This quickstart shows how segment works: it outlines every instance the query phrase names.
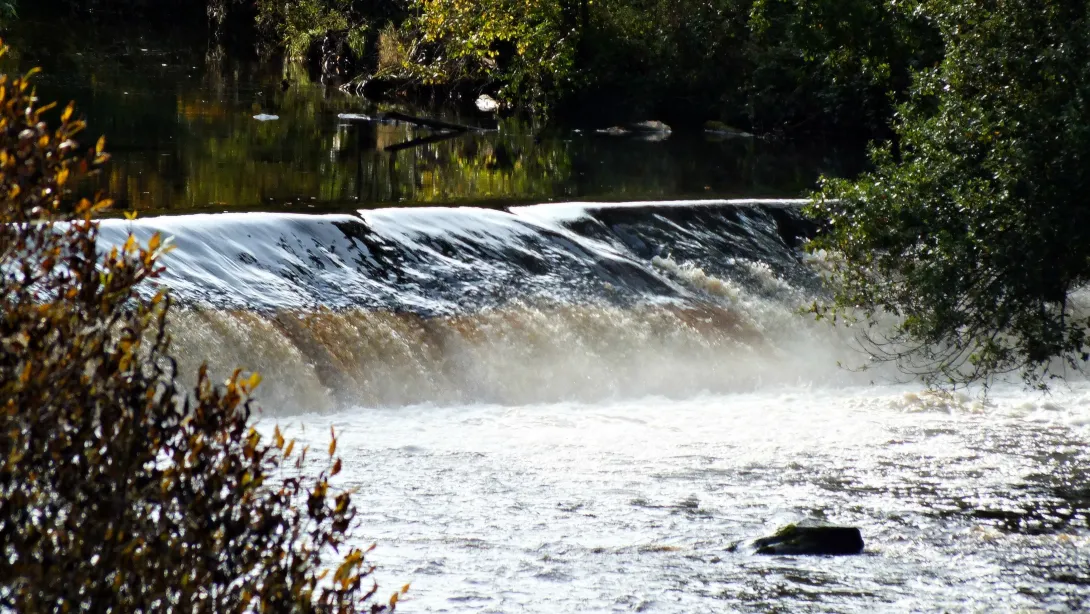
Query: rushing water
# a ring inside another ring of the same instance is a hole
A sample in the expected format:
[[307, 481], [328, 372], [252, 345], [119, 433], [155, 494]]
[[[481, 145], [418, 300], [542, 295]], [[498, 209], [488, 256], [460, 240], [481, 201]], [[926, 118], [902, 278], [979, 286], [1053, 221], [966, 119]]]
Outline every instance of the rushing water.
[[[373, 557], [383, 592], [413, 582], [399, 609], [408, 612], [667, 612], [1076, 611], [1090, 606], [1088, 547], [1090, 384], [1073, 376], [1047, 397], [1001, 383], [987, 397], [938, 395], [878, 364], [859, 372], [838, 367], [867, 365], [848, 330], [834, 330], [799, 313], [820, 293], [820, 262], [801, 254], [799, 244], [812, 230], [793, 201], [745, 200], [507, 205], [562, 200], [797, 196], [838, 159], [759, 140], [714, 140], [695, 132], [647, 142], [505, 119], [498, 129], [435, 141], [427, 130], [363, 119], [388, 109], [309, 80], [302, 70], [239, 61], [169, 31], [82, 37], [62, 51], [35, 42], [68, 26], [32, 22], [11, 37], [13, 66], [43, 65], [42, 97], [74, 98], [90, 119], [92, 136], [107, 132], [116, 159], [102, 185], [142, 218], [103, 224], [103, 243], [161, 230], [176, 246], [162, 280], [178, 301], [170, 328], [183, 376], [190, 377], [202, 360], [223, 376], [237, 366], [262, 371], [262, 429], [279, 422], [300, 438], [320, 443], [334, 424], [346, 465], [339, 485], [359, 489], [361, 542], [378, 541]], [[804, 518], [860, 526], [868, 547], [859, 558], [756, 557], [744, 542]], [[443, 116], [491, 127], [487, 116]]]
[[[809, 230], [792, 201], [703, 201], [695, 202], [542, 205], [502, 211], [466, 208], [387, 209], [321, 216], [258, 213], [113, 221], [103, 227], [106, 240], [158, 230], [175, 238], [165, 282], [186, 307], [174, 317], [173, 334], [186, 373], [207, 356], [220, 373], [239, 363], [264, 372], [265, 429], [278, 422], [318, 448], [333, 424], [347, 468], [340, 486], [359, 489], [363, 539], [378, 541], [379, 580], [390, 590], [412, 581], [405, 611], [553, 612], [560, 611], [710, 612], [715, 611], [1073, 611], [1090, 604], [1087, 557], [1090, 384], [1074, 378], [1046, 397], [1001, 384], [987, 397], [934, 394], [880, 366], [856, 373], [836, 366], [862, 362], [849, 331], [831, 329], [798, 313], [818, 293], [817, 268], [795, 248]], [[757, 557], [744, 544], [791, 521], [817, 519], [860, 526], [867, 542], [866, 554], [855, 558]]]

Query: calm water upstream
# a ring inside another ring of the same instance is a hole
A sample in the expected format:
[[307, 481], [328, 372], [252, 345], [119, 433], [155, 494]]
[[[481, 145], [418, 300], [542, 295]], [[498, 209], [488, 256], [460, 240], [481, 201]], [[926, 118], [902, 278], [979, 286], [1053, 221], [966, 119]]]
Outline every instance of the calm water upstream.
[[[846, 166], [845, 157], [817, 147], [792, 146], [757, 140], [707, 136], [698, 132], [677, 133], [660, 142], [595, 134], [607, 125], [546, 128], [518, 118], [498, 121], [489, 114], [453, 114], [448, 110], [379, 105], [311, 80], [302, 66], [266, 64], [235, 58], [190, 32], [151, 30], [139, 33], [31, 21], [4, 37], [12, 48], [7, 69], [44, 68], [39, 89], [42, 99], [74, 100], [87, 117], [92, 139], [105, 132], [114, 160], [104, 185], [127, 209], [156, 212], [289, 209], [302, 210], [402, 204], [465, 204], [498, 206], [511, 203], [586, 198], [617, 200], [690, 197], [796, 196], [811, 186], [818, 174]], [[361, 120], [392, 109], [491, 129], [432, 142], [437, 132], [402, 123]]]
[[[427, 130], [364, 120], [386, 109], [309, 81], [300, 70], [240, 62], [167, 33], [70, 44], [60, 52], [32, 46], [33, 28], [8, 36], [15, 48], [9, 67], [43, 64], [42, 97], [75, 98], [94, 127], [107, 133], [116, 159], [104, 182], [140, 220], [104, 222], [105, 242], [162, 231], [177, 244], [162, 280], [181, 305], [171, 325], [181, 368], [191, 374], [204, 359], [220, 374], [241, 365], [264, 373], [262, 429], [278, 422], [302, 439], [320, 443], [335, 424], [345, 462], [342, 485], [359, 489], [361, 541], [380, 544], [373, 557], [385, 593], [412, 581], [404, 612], [1004, 612], [1077, 611], [1090, 607], [1088, 444], [1090, 437], [1090, 384], [1073, 374], [1047, 397], [1000, 383], [989, 397], [935, 395], [888, 368], [854, 372], [836, 366], [863, 364], [849, 331], [828, 329], [798, 314], [820, 293], [821, 262], [797, 250], [808, 229], [795, 200], [820, 172], [839, 168], [838, 157], [755, 140], [716, 140], [678, 133], [663, 141], [620, 139], [505, 119], [497, 130], [431, 142]], [[859, 525], [868, 544], [864, 556], [843, 558], [759, 557], [731, 546], [804, 518]], [[432, 113], [489, 126], [487, 117]]]

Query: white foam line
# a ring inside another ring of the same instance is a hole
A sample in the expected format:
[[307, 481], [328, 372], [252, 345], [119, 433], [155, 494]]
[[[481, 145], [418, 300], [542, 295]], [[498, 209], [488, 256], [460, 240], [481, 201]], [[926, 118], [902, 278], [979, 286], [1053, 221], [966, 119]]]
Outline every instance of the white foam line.
[[587, 215], [590, 211], [599, 210], [656, 207], [672, 207], [755, 206], [800, 206], [810, 203], [810, 199], [718, 199], [714, 200], [678, 200], [656, 201], [606, 202], [585, 201], [575, 202], [549, 203], [512, 207], [508, 209], [514, 215], [548, 220], [556, 222], [576, 220]]

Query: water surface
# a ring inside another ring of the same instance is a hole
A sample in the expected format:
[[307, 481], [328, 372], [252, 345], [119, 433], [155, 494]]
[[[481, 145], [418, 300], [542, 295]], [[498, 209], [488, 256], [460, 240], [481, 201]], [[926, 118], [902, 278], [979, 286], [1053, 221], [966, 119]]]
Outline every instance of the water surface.
[[[259, 61], [208, 43], [202, 30], [186, 26], [168, 31], [152, 24], [136, 30], [63, 19], [24, 20], [5, 40], [12, 48], [8, 69], [44, 68], [38, 87], [42, 100], [74, 101], [89, 121], [88, 145], [105, 133], [114, 158], [101, 185], [127, 210], [178, 213], [187, 211], [270, 210], [310, 211], [394, 204], [466, 204], [487, 206], [575, 199], [623, 200], [680, 198], [799, 196], [811, 188], [819, 173], [840, 171], [857, 163], [859, 156], [838, 153], [820, 144], [807, 146], [679, 131], [662, 140], [599, 135], [594, 130], [609, 126], [581, 125], [578, 117], [551, 124], [516, 116], [500, 119], [445, 100], [426, 107], [374, 103], [343, 91], [334, 84], [312, 81], [303, 65]], [[394, 110], [488, 129], [443, 139], [436, 131], [403, 123], [364, 120]]]

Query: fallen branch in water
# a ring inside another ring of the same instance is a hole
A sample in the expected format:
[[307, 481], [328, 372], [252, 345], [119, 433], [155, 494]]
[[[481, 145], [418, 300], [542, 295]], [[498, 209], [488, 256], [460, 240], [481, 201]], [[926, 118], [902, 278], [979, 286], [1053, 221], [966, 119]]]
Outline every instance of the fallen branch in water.
[[439, 130], [445, 130], [458, 132], [479, 131], [485, 131], [481, 128], [453, 123], [435, 119], [418, 117], [405, 114], [398, 112], [392, 111], [379, 114], [379, 119], [383, 119], [399, 121], [427, 127]]
[[456, 137], [464, 132], [445, 131], [440, 133], [395, 144], [383, 147], [381, 151], [390, 152], [394, 152], [443, 141]]

